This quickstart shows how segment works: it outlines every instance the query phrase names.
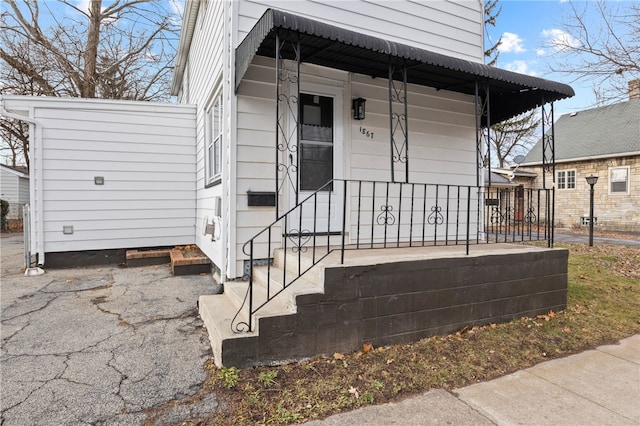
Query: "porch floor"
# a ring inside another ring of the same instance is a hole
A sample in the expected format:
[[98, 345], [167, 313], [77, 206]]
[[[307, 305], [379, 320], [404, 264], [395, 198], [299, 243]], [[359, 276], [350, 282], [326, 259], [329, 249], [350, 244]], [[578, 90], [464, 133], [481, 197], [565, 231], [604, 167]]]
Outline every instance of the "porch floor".
[[[341, 254], [339, 246], [331, 246], [331, 253], [318, 264], [324, 267], [357, 266], [391, 263], [410, 261], [460, 257], [458, 256], [475, 257], [490, 255], [498, 255], [533, 252], [543, 252], [551, 249], [546, 247], [512, 243], [489, 243], [481, 242], [477, 244], [475, 242], [469, 246], [469, 252], [467, 256], [464, 242], [457, 245], [435, 245], [431, 243], [419, 246], [403, 247], [384, 247], [380, 245], [374, 245], [374, 248], [361, 248], [357, 249], [355, 245], [345, 245], [344, 263], [341, 264]], [[316, 256], [326, 253], [326, 247], [316, 247]], [[308, 258], [312, 256], [311, 249], [302, 253], [302, 256]]]

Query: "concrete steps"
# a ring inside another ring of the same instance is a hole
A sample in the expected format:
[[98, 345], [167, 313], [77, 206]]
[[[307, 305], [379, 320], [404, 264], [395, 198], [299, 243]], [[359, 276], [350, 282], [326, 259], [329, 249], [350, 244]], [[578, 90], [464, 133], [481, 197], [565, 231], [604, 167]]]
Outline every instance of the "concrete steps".
[[[233, 341], [240, 339], [260, 339], [260, 323], [261, 319], [295, 315], [297, 311], [296, 300], [298, 296], [312, 294], [322, 294], [324, 290], [324, 274], [322, 265], [313, 266], [313, 256], [304, 252], [300, 255], [291, 251], [275, 250], [273, 264], [254, 267], [252, 298], [251, 302], [253, 310], [260, 308], [252, 317], [252, 332], [246, 332], [249, 319], [249, 281], [231, 281], [224, 283], [224, 294], [212, 295], [204, 295], [199, 298], [199, 313], [208, 331], [215, 363], [219, 367], [226, 366], [223, 356], [226, 347], [248, 346]], [[317, 249], [316, 260], [326, 253], [326, 249]], [[307, 272], [297, 279], [299, 270]], [[287, 286], [282, 285], [286, 278]]]

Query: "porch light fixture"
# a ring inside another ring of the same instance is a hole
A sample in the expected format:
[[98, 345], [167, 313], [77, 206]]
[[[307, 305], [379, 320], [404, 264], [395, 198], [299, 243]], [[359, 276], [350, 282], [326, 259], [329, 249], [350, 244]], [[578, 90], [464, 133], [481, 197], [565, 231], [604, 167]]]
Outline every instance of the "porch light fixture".
[[353, 99], [352, 103], [353, 115], [353, 119], [356, 120], [363, 120], [365, 117], [365, 105], [366, 99], [360, 97], [358, 98]]
[[594, 215], [594, 186], [597, 182], [599, 176], [590, 175], [585, 178], [587, 182], [590, 186], [590, 202], [589, 225], [589, 247], [593, 246], [593, 237]]

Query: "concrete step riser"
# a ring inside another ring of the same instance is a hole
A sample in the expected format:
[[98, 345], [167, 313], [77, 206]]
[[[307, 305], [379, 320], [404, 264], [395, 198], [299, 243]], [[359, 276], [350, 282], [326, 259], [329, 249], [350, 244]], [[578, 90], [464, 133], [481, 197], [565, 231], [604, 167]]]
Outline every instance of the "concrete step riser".
[[[276, 296], [277, 292], [282, 289], [283, 273], [282, 267], [284, 258], [284, 254], [277, 250], [274, 256], [274, 263], [270, 268], [270, 294], [274, 298], [255, 314], [252, 318], [252, 333], [233, 333], [232, 328], [232, 320], [238, 310], [242, 309], [235, 323], [248, 322], [248, 303], [245, 299], [249, 281], [226, 282], [224, 294], [218, 295], [201, 296], [199, 312], [208, 331], [215, 362], [218, 367], [222, 367], [222, 349], [224, 340], [237, 339], [258, 335], [259, 318], [265, 317], [291, 315], [296, 312], [296, 294], [319, 293], [323, 292], [323, 267], [316, 266]], [[253, 306], [254, 310], [266, 300], [267, 290], [267, 266], [258, 266], [254, 268], [253, 283]], [[287, 258], [287, 282], [298, 276], [297, 271], [297, 255], [290, 254]], [[302, 256], [301, 261], [302, 268], [306, 269], [312, 265], [310, 257]], [[318, 252], [319, 256], [325, 253]]]
[[[315, 282], [321, 282], [324, 278], [323, 268], [319, 267], [313, 267], [313, 255], [308, 251], [300, 255], [297, 253], [287, 252], [286, 257], [287, 283], [299, 276], [299, 273], [302, 272], [305, 279]], [[283, 269], [285, 264], [285, 252], [282, 250], [277, 250], [274, 254], [274, 264], [281, 269]], [[326, 254], [326, 250], [316, 249], [316, 262]]]

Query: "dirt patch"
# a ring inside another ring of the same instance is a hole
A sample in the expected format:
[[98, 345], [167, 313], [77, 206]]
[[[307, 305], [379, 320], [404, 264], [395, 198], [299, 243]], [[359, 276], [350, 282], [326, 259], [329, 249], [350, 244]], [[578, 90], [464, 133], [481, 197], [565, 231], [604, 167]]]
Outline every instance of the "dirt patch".
[[185, 258], [195, 258], [206, 257], [203, 252], [199, 249], [197, 245], [187, 245], [183, 246], [176, 246], [175, 249], [180, 251]]

